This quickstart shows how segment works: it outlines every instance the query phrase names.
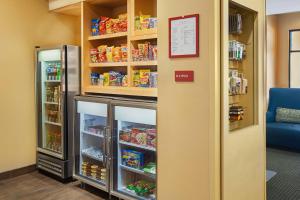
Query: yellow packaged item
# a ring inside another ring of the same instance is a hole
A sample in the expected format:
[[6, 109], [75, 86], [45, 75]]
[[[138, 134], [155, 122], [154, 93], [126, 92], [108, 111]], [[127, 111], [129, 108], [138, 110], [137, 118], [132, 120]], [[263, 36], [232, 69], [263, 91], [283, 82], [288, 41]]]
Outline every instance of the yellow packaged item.
[[109, 86], [109, 81], [110, 77], [109, 73], [105, 73], [103, 74], [104, 78], [103, 85], [105, 86]]
[[114, 46], [110, 46], [112, 47], [107, 47], [106, 50], [106, 54], [107, 62], [113, 62], [113, 52]]

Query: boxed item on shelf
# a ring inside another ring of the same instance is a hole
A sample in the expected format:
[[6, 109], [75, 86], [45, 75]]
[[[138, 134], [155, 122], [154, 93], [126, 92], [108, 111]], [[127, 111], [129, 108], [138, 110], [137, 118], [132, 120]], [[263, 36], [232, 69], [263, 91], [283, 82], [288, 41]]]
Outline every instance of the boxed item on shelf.
[[231, 40], [230, 42], [229, 40], [229, 59], [232, 60], [240, 61], [240, 60], [244, 59], [245, 55], [246, 47], [246, 45], [240, 42], [235, 40]]
[[125, 44], [118, 46], [113, 46], [101, 45], [96, 48], [94, 48], [90, 49], [90, 62], [93, 63], [113, 62], [127, 62], [128, 53], [127, 52], [127, 45]]
[[122, 74], [121, 72], [112, 71], [101, 74], [92, 72], [90, 76], [91, 81], [91, 85], [104, 86], [121, 86], [125, 87], [128, 86], [128, 80], [127, 75]]
[[145, 197], [150, 195], [154, 197], [150, 199], [155, 199], [155, 195], [156, 185], [157, 184], [149, 182], [145, 180], [140, 180], [128, 185], [126, 188], [128, 190], [133, 193], [134, 193], [139, 196]]
[[152, 147], [156, 147], [156, 137], [157, 133], [156, 129], [135, 128], [128, 129], [120, 130], [119, 135], [119, 139], [122, 141], [129, 142], [135, 144]]
[[234, 95], [247, 94], [248, 90], [248, 80], [245, 78], [243, 73], [239, 73], [238, 70], [230, 70], [229, 73], [229, 95]]
[[157, 60], [157, 45], [153, 45], [149, 43], [151, 42], [147, 42], [143, 43], [138, 43], [137, 46], [139, 48], [133, 48], [131, 52], [132, 54], [132, 61], [146, 61]]
[[142, 69], [140, 70], [134, 70], [133, 73], [133, 86], [136, 87], [146, 87], [156, 88], [157, 86], [157, 80], [158, 76], [157, 72], [151, 72], [150, 69]]
[[157, 28], [157, 18], [155, 17], [151, 17], [151, 15], [146, 15], [140, 14], [140, 15], [135, 17], [135, 30], [145, 30], [153, 28]]
[[121, 32], [126, 32], [127, 30], [127, 14], [121, 14], [118, 16], [119, 17], [114, 19], [109, 17], [101, 16], [100, 18], [96, 18], [91, 20], [91, 24], [92, 36], [102, 35]]
[[140, 152], [132, 150], [128, 150], [124, 149], [122, 152], [122, 163], [123, 165], [137, 169], [142, 169], [144, 165], [144, 154]]
[[244, 114], [244, 107], [242, 106], [232, 106], [228, 109], [230, 109], [229, 111], [229, 115], [230, 121], [238, 121], [243, 120]]

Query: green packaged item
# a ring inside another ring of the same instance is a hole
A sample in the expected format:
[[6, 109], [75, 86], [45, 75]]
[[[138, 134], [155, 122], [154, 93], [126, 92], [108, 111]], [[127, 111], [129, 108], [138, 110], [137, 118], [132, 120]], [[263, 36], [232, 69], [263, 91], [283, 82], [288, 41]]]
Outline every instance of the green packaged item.
[[156, 164], [151, 162], [152, 163], [148, 163], [143, 169], [144, 172], [151, 173], [152, 174], [156, 174]]

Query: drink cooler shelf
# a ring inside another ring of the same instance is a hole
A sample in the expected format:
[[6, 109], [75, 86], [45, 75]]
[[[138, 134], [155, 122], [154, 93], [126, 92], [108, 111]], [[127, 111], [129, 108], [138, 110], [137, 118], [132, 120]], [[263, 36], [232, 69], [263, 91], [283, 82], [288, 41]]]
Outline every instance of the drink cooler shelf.
[[43, 123], [57, 126], [63, 126], [61, 125], [63, 124], [54, 122], [48, 121], [46, 121]]
[[120, 167], [125, 170], [129, 171], [142, 175], [149, 177], [153, 179], [157, 178], [156, 177], [156, 174], [149, 173], [142, 171], [144, 170], [137, 169], [130, 167], [120, 164]]
[[89, 135], [101, 138], [104, 138], [104, 135], [94, 133], [87, 131], [81, 131], [82, 135], [83, 134]]
[[146, 150], [153, 151], [155, 152], [156, 150], [156, 148], [148, 146], [140, 145], [128, 142], [122, 141], [118, 141], [120, 142], [118, 143], [123, 145], [135, 147]]

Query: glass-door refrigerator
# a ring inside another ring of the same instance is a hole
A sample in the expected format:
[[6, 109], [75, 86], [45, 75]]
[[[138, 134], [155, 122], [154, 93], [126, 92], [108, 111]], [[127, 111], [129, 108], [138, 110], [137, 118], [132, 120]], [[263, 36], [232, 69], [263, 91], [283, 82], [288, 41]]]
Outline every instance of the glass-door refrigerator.
[[155, 102], [146, 102], [129, 100], [127, 101], [112, 101], [112, 119], [113, 123], [112, 130], [112, 142], [111, 189], [111, 194], [120, 198], [131, 200], [135, 199], [148, 200], [152, 200], [156, 199], [156, 167], [157, 163], [156, 144], [157, 129], [156, 126], [156, 106]]
[[79, 97], [75, 97], [75, 106], [76, 110], [75, 121], [74, 144], [74, 162], [73, 177], [84, 183], [88, 184], [105, 191], [109, 193], [109, 181], [110, 149], [110, 140], [111, 136], [110, 131], [110, 100], [101, 98], [77, 96]]
[[37, 117], [37, 129], [38, 133], [37, 138], [38, 142], [37, 151], [37, 168], [58, 176], [64, 179], [72, 176], [72, 161], [73, 109], [73, 96], [80, 94], [80, 85], [79, 70], [80, 57], [79, 47], [75, 46], [64, 45], [59, 47], [47, 48], [36, 48], [36, 95]]

